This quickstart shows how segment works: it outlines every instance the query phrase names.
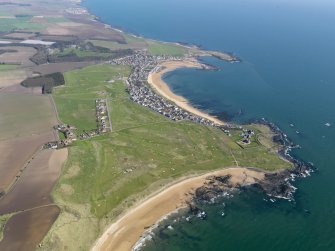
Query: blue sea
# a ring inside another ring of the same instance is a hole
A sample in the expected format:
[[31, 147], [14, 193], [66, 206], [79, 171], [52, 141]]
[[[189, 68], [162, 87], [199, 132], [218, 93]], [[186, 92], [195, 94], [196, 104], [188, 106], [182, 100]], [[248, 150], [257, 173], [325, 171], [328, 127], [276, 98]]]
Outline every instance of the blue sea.
[[167, 41], [176, 41], [196, 44], [208, 49], [232, 52], [242, 59], [241, 63], [230, 64], [213, 58], [203, 58], [204, 61], [218, 67], [220, 71], [206, 71], [191, 69], [180, 69], [163, 76], [173, 91], [187, 98], [193, 105], [227, 120], [243, 122], [253, 119], [265, 118], [277, 124], [301, 149], [294, 150], [293, 154], [297, 157], [314, 164], [319, 170], [309, 178], [296, 181], [294, 184], [298, 189], [295, 195], [295, 202], [281, 201], [272, 202], [267, 200], [263, 193], [251, 189], [237, 194], [233, 198], [224, 199], [215, 205], [200, 205], [208, 214], [207, 220], [193, 219], [190, 223], [184, 219], [167, 222], [171, 227], [163, 226], [157, 230], [154, 239], [142, 250], [149, 251], [219, 251], [223, 250], [292, 251], [335, 251], [335, 61], [335, 1], [331, 0], [134, 0], [87, 0], [82, 4], [102, 20], [126, 31], [152, 38]]

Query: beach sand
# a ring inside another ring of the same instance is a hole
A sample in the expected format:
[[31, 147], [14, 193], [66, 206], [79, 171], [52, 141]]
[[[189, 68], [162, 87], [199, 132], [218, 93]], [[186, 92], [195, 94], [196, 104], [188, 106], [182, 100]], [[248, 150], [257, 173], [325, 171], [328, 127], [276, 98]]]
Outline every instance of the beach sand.
[[132, 248], [141, 237], [147, 228], [150, 227], [158, 221], [164, 216], [180, 208], [183, 208], [187, 206], [187, 202], [192, 198], [192, 194], [196, 188], [201, 187], [206, 181], [209, 176], [221, 176], [229, 174], [232, 176], [230, 182], [234, 185], [245, 185], [252, 184], [264, 179], [264, 173], [256, 170], [236, 167], [237, 168], [227, 168], [222, 170], [216, 171], [195, 177], [188, 177], [167, 187], [127, 212], [107, 229], [101, 237], [97, 241], [91, 250], [94, 251], [110, 251], [114, 250], [121, 251], [130, 251]]
[[161, 77], [166, 73], [172, 71], [179, 68], [203, 68], [203, 65], [194, 59], [187, 59], [189, 60], [177, 61], [168, 61], [161, 64], [162, 70], [156, 72], [154, 71], [149, 74], [148, 78], [148, 82], [159, 94], [175, 103], [176, 105], [189, 112], [207, 119], [212, 121], [218, 124], [223, 125], [223, 121], [222, 121], [217, 118], [195, 108], [190, 105], [187, 99], [173, 93], [168, 86]]

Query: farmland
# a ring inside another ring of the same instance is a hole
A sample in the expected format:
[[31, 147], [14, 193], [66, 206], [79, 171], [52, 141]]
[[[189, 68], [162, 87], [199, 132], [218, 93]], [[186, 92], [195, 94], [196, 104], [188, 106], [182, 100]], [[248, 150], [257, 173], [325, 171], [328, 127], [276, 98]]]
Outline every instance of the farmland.
[[43, 30], [46, 26], [42, 24], [34, 22], [32, 19], [32, 16], [27, 15], [23, 15], [21, 16], [6, 16], [2, 18], [0, 18], [0, 32], [3, 32], [17, 30], [37, 31], [39, 31]]

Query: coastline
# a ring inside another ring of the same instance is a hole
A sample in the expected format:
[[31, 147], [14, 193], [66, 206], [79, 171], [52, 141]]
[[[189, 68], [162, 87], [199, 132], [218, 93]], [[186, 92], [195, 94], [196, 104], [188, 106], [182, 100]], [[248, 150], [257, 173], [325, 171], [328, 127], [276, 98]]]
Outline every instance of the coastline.
[[141, 238], [144, 232], [165, 216], [176, 210], [187, 207], [187, 202], [192, 199], [194, 190], [204, 185], [207, 179], [212, 176], [220, 176], [231, 175], [230, 183], [234, 186], [251, 185], [265, 179], [265, 172], [260, 171], [255, 169], [238, 167], [231, 167], [193, 177], [185, 177], [182, 179], [161, 189], [159, 192], [136, 205], [108, 227], [106, 231], [101, 235], [92, 248], [91, 251], [105, 251], [109, 250], [130, 251]]
[[215, 117], [210, 115], [205, 112], [198, 109], [192, 106], [187, 99], [172, 92], [168, 85], [163, 79], [163, 75], [167, 73], [175, 70], [179, 68], [197, 68], [201, 69], [205, 66], [199, 62], [195, 59], [187, 59], [180, 61], [168, 61], [164, 62], [157, 67], [162, 68], [158, 71], [152, 71], [149, 75], [147, 80], [150, 86], [163, 97], [171, 101], [183, 109], [191, 113], [196, 115], [207, 119], [219, 125], [224, 125], [224, 122]]
[[[104, 241], [109, 241], [110, 235], [115, 233], [115, 237], [112, 241], [116, 241], [123, 237], [125, 244], [125, 248], [128, 248], [128, 244], [134, 241], [138, 241], [141, 236], [141, 234], [136, 237], [132, 237], [129, 233], [132, 233], [133, 229], [128, 229], [131, 232], [126, 232], [130, 222], [139, 221], [138, 219], [143, 219], [148, 221], [153, 219], [149, 217], [152, 213], [157, 220], [153, 223], [144, 224], [142, 221], [140, 226], [136, 226], [139, 232], [143, 233], [148, 226], [154, 224], [161, 219], [160, 212], [163, 216], [173, 212], [177, 208], [182, 208], [187, 206], [187, 201], [192, 198], [192, 191], [203, 184], [208, 176], [215, 175], [226, 175], [222, 173], [229, 170], [224, 169], [224, 170], [214, 172], [196, 177], [192, 176], [186, 176], [179, 180], [163, 188], [156, 193], [151, 195], [141, 202], [133, 209], [131, 208], [125, 212], [124, 216], [112, 224], [108, 230], [113, 226], [112, 232], [108, 232]], [[183, 61], [168, 61], [161, 64], [161, 71], [149, 73], [148, 82], [154, 90], [155, 90], [162, 96], [173, 102], [178, 106], [189, 112], [212, 121], [220, 125], [224, 125], [224, 122], [219, 120], [215, 117], [193, 107], [188, 100], [181, 96], [174, 94], [163, 79], [163, 75], [176, 69], [185, 67], [194, 68], [202, 68], [206, 67], [195, 59], [197, 58], [190, 58]], [[247, 170], [251, 170], [246, 168], [242, 171], [233, 175], [232, 180], [246, 180], [244, 173]], [[129, 250], [132, 248], [127, 249], [122, 249], [123, 247], [116, 246], [116, 250]], [[104, 237], [106, 233], [104, 233], [99, 239], [97, 244], [100, 244], [100, 239]], [[109, 250], [109, 244], [107, 249], [91, 249], [94, 250]], [[135, 211], [143, 209], [142, 214]], [[122, 33], [125, 33], [123, 31], [112, 28]], [[180, 187], [181, 185], [185, 191], [181, 190]], [[234, 168], [233, 172], [240, 168]], [[155, 197], [157, 196], [161, 198], [161, 200]], [[131, 237], [130, 241], [126, 238]], [[124, 223], [125, 219], [128, 224]], [[263, 172], [260, 173], [264, 176]], [[174, 197], [177, 196], [178, 200]], [[131, 218], [132, 216], [137, 218]], [[169, 211], [165, 213], [164, 211]]]
[[[193, 192], [198, 188], [204, 185], [209, 177], [218, 176], [231, 175], [230, 183], [234, 186], [243, 186], [257, 184], [267, 180], [272, 181], [266, 185], [272, 189], [271, 182], [274, 182], [273, 188], [277, 186], [275, 180], [282, 181], [291, 176], [291, 172], [284, 169], [278, 172], [270, 173], [254, 168], [240, 167], [228, 167], [221, 170], [208, 173], [197, 176], [186, 176], [165, 186], [157, 192], [150, 195], [138, 203], [127, 210], [108, 226], [106, 230], [102, 233], [93, 245], [90, 251], [106, 251], [110, 250], [127, 251], [133, 250], [135, 246], [140, 246], [144, 236], [147, 231], [155, 227], [163, 218], [188, 206], [188, 202], [194, 198]], [[180, 68], [189, 68], [206, 69], [207, 66], [196, 59], [197, 56], [212, 56], [230, 62], [240, 62], [241, 60], [232, 54], [203, 50], [196, 46], [195, 48], [202, 52], [191, 57], [178, 60], [166, 61], [160, 64], [152, 71], [148, 75], [147, 81], [151, 88], [164, 98], [174, 103], [179, 107], [191, 113], [209, 120], [219, 125], [225, 125], [225, 123], [217, 118], [206, 113], [192, 106], [187, 99], [174, 93], [163, 79], [164, 74], [168, 73]], [[140, 35], [137, 35], [127, 32], [108, 24], [109, 28], [128, 35], [138, 38], [144, 38]], [[151, 40], [171, 44], [176, 44], [191, 50], [192, 46], [150, 39]], [[301, 177], [300, 174], [306, 171], [298, 168], [292, 171], [296, 177]], [[270, 196], [276, 197], [275, 193], [266, 193]], [[292, 162], [298, 166], [303, 163]], [[295, 160], [291, 156], [288, 161]], [[100, 19], [95, 20], [104, 24]], [[281, 173], [280, 177], [277, 177], [277, 173]], [[276, 196], [280, 198], [286, 199], [286, 197]], [[269, 178], [266, 174], [273, 175]], [[268, 125], [270, 124], [263, 121], [264, 124]], [[283, 158], [288, 158], [284, 154]]]
[[[207, 178], [211, 176], [217, 176], [232, 175], [230, 180], [233, 186], [258, 184], [263, 181], [269, 180], [268, 186], [272, 188], [271, 182], [275, 183], [272, 187], [276, 187], [276, 179], [280, 183], [282, 180], [287, 186], [286, 179], [294, 181], [294, 177], [304, 177], [306, 171], [307, 177], [312, 170], [306, 170], [303, 162], [299, 161], [287, 154], [279, 153], [284, 158], [290, 161], [296, 166], [292, 171], [284, 170], [269, 174], [274, 176], [267, 177], [267, 172], [255, 168], [231, 167], [198, 176], [186, 176], [174, 182], [167, 185], [155, 193], [150, 195], [142, 201], [125, 211], [119, 218], [112, 222], [94, 244], [90, 251], [106, 251], [110, 250], [127, 251], [133, 250], [134, 246], [140, 242], [142, 237], [148, 229], [153, 227], [164, 217], [180, 209], [187, 207], [187, 202], [194, 198], [193, 192], [198, 188], [205, 184]], [[158, 65], [161, 69], [149, 73], [147, 81], [151, 88], [162, 96], [188, 112], [207, 119], [219, 125], [225, 125], [225, 123], [217, 118], [206, 113], [192, 106], [187, 99], [174, 93], [163, 79], [163, 75], [180, 68], [190, 68], [205, 69], [207, 66], [199, 62], [196, 58], [198, 56], [212, 56], [230, 62], [239, 62], [242, 60], [230, 53], [203, 50], [199, 47], [195, 45], [194, 49], [199, 50], [193, 57], [180, 60], [170, 61], [166, 61]], [[96, 21], [109, 26], [108, 28], [138, 38], [144, 38], [143, 36], [130, 33], [119, 28], [114, 27], [110, 24], [106, 24], [98, 18]], [[193, 46], [184, 45], [180, 43], [167, 42], [151, 39], [149, 40], [170, 44], [175, 44], [193, 50]], [[271, 130], [280, 132], [281, 137], [283, 134], [278, 127], [276, 131], [269, 122], [263, 121], [262, 123], [270, 126]], [[274, 194], [266, 193], [270, 196], [276, 197], [274, 190]], [[285, 151], [289, 148], [284, 144]], [[276, 177], [278, 173], [281, 173], [280, 177]], [[276, 198], [287, 198], [278, 196]], [[92, 15], [88, 10], [88, 15]]]

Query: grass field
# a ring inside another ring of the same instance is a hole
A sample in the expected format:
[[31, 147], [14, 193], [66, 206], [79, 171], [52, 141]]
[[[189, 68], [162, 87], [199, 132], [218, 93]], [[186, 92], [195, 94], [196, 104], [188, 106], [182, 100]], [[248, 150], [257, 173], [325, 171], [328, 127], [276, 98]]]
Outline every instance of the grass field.
[[[89, 140], [76, 142], [69, 150], [69, 157], [63, 173], [53, 193], [55, 199], [62, 209], [62, 213], [43, 243], [43, 250], [65, 250], [65, 244], [68, 250], [87, 250], [107, 225], [128, 207], [166, 184], [183, 176], [199, 173], [235, 165], [235, 157], [241, 166], [256, 167], [269, 171], [291, 167], [290, 163], [279, 158], [277, 154], [258, 143], [251, 148], [243, 149], [236, 144], [234, 137], [230, 137], [217, 129], [188, 122], [173, 122], [154, 112], [138, 105], [129, 100], [123, 81], [117, 81], [111, 84], [105, 82], [129, 74], [128, 67], [101, 65], [70, 72], [65, 75], [66, 79], [65, 87], [56, 88], [54, 95], [61, 118], [64, 122], [74, 125], [80, 130], [95, 127], [94, 114], [94, 98], [105, 96], [110, 99], [111, 117], [113, 125], [113, 132]], [[256, 131], [257, 136], [263, 131]], [[233, 131], [237, 135], [241, 131]]]
[[164, 43], [152, 40], [141, 38], [136, 37], [128, 35], [124, 35], [124, 36], [128, 44], [121, 44], [114, 42], [110, 41], [98, 40], [87, 40], [94, 44], [94, 45], [103, 47], [108, 48], [112, 50], [127, 49], [147, 49], [151, 55], [165, 55], [178, 56], [182, 56], [188, 53], [188, 50], [184, 47], [171, 43]]
[[110, 49], [110, 50], [114, 50], [131, 49], [142, 49], [146, 47], [146, 44], [139, 43], [135, 44], [136, 43], [130, 44], [121, 44], [116, 42], [103, 40], [87, 40], [87, 42], [91, 42], [92, 43], [96, 46], [98, 46]]
[[58, 52], [57, 55], [61, 57], [64, 56], [70, 55], [71, 54], [75, 54], [76, 56], [80, 58], [83, 57], [96, 57], [94, 56], [101, 57], [107, 57], [111, 56], [111, 53], [100, 53], [92, 51], [85, 50], [79, 49], [69, 48], [65, 48], [62, 52]]
[[117, 79], [121, 76], [129, 74], [130, 70], [128, 67], [121, 66], [117, 67], [113, 67], [109, 65], [105, 65], [101, 66], [93, 66], [89, 67], [84, 70], [78, 70], [65, 73], [66, 87], [54, 88], [54, 97], [61, 120], [66, 123], [70, 123], [76, 127], [79, 134], [84, 130], [90, 130], [96, 128], [95, 115], [95, 98], [103, 98], [110, 95], [109, 89], [116, 83], [108, 83], [108, 80]]
[[0, 71], [6, 71], [15, 70], [17, 67], [17, 65], [2, 64], [0, 64]]
[[32, 17], [28, 17], [30, 16], [26, 17], [22, 17], [6, 18], [0, 18], [0, 31], [3, 32], [15, 30], [19, 30], [36, 31], [40, 31], [47, 27], [46, 26], [42, 24], [33, 22], [31, 20]]
[[47, 17], [46, 20], [50, 23], [57, 23], [70, 22], [70, 20], [66, 18], [62, 17]]
[[148, 50], [151, 55], [165, 55], [178, 56], [182, 56], [186, 54], [187, 53], [187, 49], [185, 49], [185, 48], [175, 44], [164, 43], [160, 42], [151, 41], [147, 44], [149, 45]]
[[144, 49], [148, 47], [148, 45], [145, 39], [139, 38], [125, 34], [123, 34], [124, 37], [127, 43], [125, 44], [121, 44], [116, 42], [104, 40], [86, 40], [93, 43], [94, 45], [104, 47], [112, 50], [129, 49]]

